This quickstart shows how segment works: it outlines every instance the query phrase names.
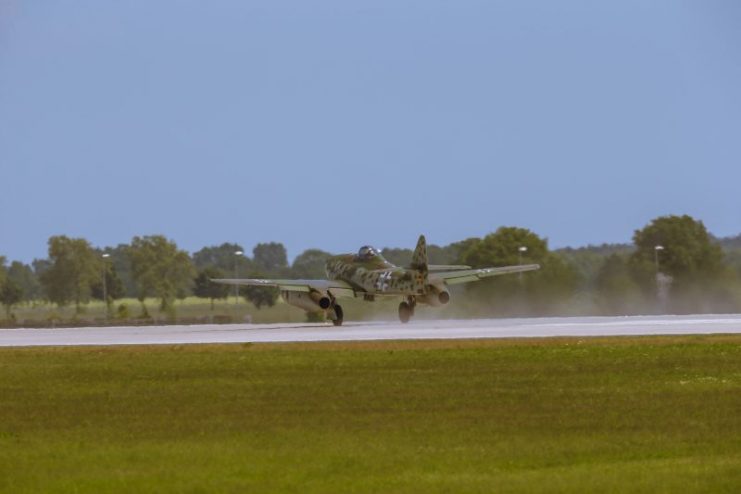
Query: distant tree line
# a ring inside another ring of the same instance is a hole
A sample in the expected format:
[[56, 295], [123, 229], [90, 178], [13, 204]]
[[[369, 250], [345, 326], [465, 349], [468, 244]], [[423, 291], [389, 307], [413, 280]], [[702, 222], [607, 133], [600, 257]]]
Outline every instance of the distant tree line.
[[[686, 215], [659, 217], [635, 232], [632, 244], [615, 244], [550, 250], [546, 239], [526, 229], [505, 226], [481, 238], [471, 238], [445, 246], [429, 245], [429, 262], [436, 264], [463, 264], [476, 267], [539, 263], [543, 269], [520, 276], [505, 276], [459, 288], [478, 307], [477, 314], [491, 316], [553, 315], [589, 314], [604, 315], [657, 313], [736, 312], [741, 311], [741, 236], [718, 239], [709, 234], [702, 222]], [[26, 264], [0, 256], [0, 300], [5, 310], [5, 317], [12, 320], [13, 308], [20, 304], [47, 302], [63, 307], [72, 305], [78, 314], [91, 299], [103, 300], [112, 311], [114, 301], [126, 297], [139, 299], [142, 317], [150, 317], [146, 299], [158, 299], [160, 312], [174, 317], [174, 301], [192, 295], [214, 301], [234, 295], [245, 298], [259, 308], [274, 305], [278, 295], [276, 289], [235, 287], [210, 283], [211, 278], [259, 277], [322, 278], [328, 252], [316, 249], [305, 250], [289, 265], [284, 245], [274, 242], [257, 244], [249, 257], [242, 245], [234, 243], [205, 247], [191, 255], [162, 235], [133, 237], [131, 243], [97, 249], [84, 239], [53, 235], [48, 241], [48, 257]], [[387, 248], [381, 252], [390, 262], [402, 266], [410, 264], [411, 249]]]

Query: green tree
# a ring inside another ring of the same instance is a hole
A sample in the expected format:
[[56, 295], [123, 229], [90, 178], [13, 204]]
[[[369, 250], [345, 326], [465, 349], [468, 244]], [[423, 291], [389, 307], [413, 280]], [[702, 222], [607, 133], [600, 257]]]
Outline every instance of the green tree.
[[6, 278], [0, 285], [0, 302], [5, 308], [7, 320], [13, 320], [12, 312], [12, 308], [23, 300], [23, 291], [13, 280]]
[[211, 304], [211, 310], [214, 310], [214, 301], [217, 299], [226, 299], [230, 291], [230, 286], [211, 282], [210, 279], [224, 278], [224, 273], [219, 269], [212, 267], [205, 267], [199, 271], [197, 276], [194, 281], [194, 287], [193, 292], [195, 296], [209, 299]]
[[[240, 244], [232, 243], [224, 243], [218, 246], [209, 246], [201, 249], [193, 254], [193, 260], [195, 267], [199, 270], [209, 267], [215, 268], [221, 270], [224, 276], [232, 277], [236, 266], [237, 276], [243, 276], [252, 270], [252, 264], [250, 259], [244, 255], [244, 249]], [[237, 255], [236, 252], [242, 252], [242, 255]]]
[[324, 278], [326, 274], [325, 266], [327, 259], [331, 257], [330, 253], [317, 249], [308, 249], [296, 257], [291, 268], [291, 275], [296, 278], [303, 279], [315, 279]]
[[656, 246], [662, 246], [663, 250], [658, 251], [659, 270], [680, 282], [711, 278], [718, 275], [723, 269], [723, 253], [721, 247], [711, 239], [702, 221], [696, 220], [687, 215], [683, 216], [666, 216], [657, 218], [642, 229], [635, 231], [633, 238], [636, 249], [632, 257], [634, 261], [639, 261], [653, 265], [656, 260]]
[[[125, 287], [118, 273], [114, 264], [106, 262], [104, 270], [105, 282], [105, 296], [107, 297], [106, 304], [109, 308], [112, 302], [125, 296]], [[99, 300], [103, 300], [104, 296], [104, 290], [102, 276], [91, 287], [91, 292], [92, 298]]]
[[6, 267], [5, 265], [7, 261], [5, 256], [0, 256], [0, 284], [1, 284], [5, 281], [7, 274]]
[[544, 315], [562, 312], [575, 294], [579, 279], [578, 273], [559, 256], [549, 252], [546, 241], [527, 229], [512, 227], [502, 227], [482, 239], [468, 239], [454, 246], [460, 253], [457, 263], [478, 267], [515, 265], [521, 263], [539, 263], [541, 267], [540, 271], [515, 275], [503, 276], [469, 285], [466, 289], [468, 296], [478, 301], [483, 313], [489, 315]]
[[137, 297], [138, 289], [136, 282], [133, 277], [129, 252], [130, 245], [126, 244], [119, 244], [114, 247], [106, 247], [101, 250], [110, 256], [106, 262], [110, 264], [113, 271], [123, 286], [123, 294], [116, 298], [131, 297]]
[[174, 309], [173, 302], [178, 295], [188, 291], [191, 287], [194, 270], [191, 260], [187, 252], [178, 249], [176, 244], [160, 235], [140, 237], [134, 237], [128, 250], [132, 269], [132, 275], [137, 285], [137, 296], [141, 303], [145, 315], [147, 315], [146, 307], [144, 301], [147, 296], [154, 296], [160, 300], [160, 309], [174, 316]]
[[[642, 287], [646, 296], [655, 301], [658, 293], [657, 272], [671, 276], [668, 311], [679, 313], [712, 311], [717, 302], [723, 301], [724, 307], [735, 297], [729, 292], [733, 273], [724, 263], [724, 255], [720, 246], [709, 234], [703, 223], [687, 215], [679, 216], [672, 215], [656, 218], [643, 228], [635, 232], [633, 239], [636, 249], [630, 260], [634, 278]], [[656, 246], [661, 246], [662, 250], [657, 250]]]
[[446, 265], [454, 263], [458, 256], [456, 250], [450, 246], [443, 247], [433, 244], [427, 245], [428, 253], [428, 259], [430, 264]]
[[[453, 243], [449, 246], [441, 247], [430, 243], [427, 247], [429, 264], [451, 264], [455, 263], [459, 256], [458, 250]], [[382, 249], [382, 254], [384, 258], [393, 264], [404, 267], [409, 266], [413, 253], [413, 249], [403, 248], [387, 248]]]
[[51, 267], [51, 261], [48, 259], [34, 259], [31, 264], [33, 270], [36, 277], [40, 282], [41, 275]]
[[[258, 310], [264, 306], [270, 307], [274, 306], [277, 301], [279, 294], [278, 289], [274, 288], [251, 286], [239, 286], [239, 293], [248, 301], [255, 305]], [[259, 277], [262, 275], [258, 274], [253, 274], [254, 277]]]
[[253, 260], [256, 270], [270, 275], [280, 275], [286, 273], [288, 266], [287, 255], [285, 247], [281, 243], [271, 242], [269, 243], [260, 243], [255, 246], [253, 250]]
[[53, 236], [48, 240], [50, 265], [41, 274], [40, 281], [49, 300], [61, 306], [74, 302], [77, 313], [80, 313], [81, 305], [89, 300], [92, 285], [96, 280], [102, 271], [101, 260], [87, 240], [80, 238], [75, 239], [64, 236]]
[[404, 267], [409, 266], [413, 254], [413, 250], [404, 248], [393, 248], [385, 247], [381, 252], [381, 253], [385, 259], [395, 265]]
[[38, 300], [41, 296], [41, 288], [38, 279], [30, 265], [28, 265], [18, 261], [13, 261], [7, 271], [8, 278], [14, 281], [21, 289], [24, 295], [24, 300]]
[[635, 250], [632, 244], [604, 244], [600, 245], [590, 245], [585, 247], [573, 248], [569, 247], [555, 250], [554, 253], [560, 256], [577, 271], [582, 282], [581, 289], [588, 291], [595, 290], [596, 279], [607, 258], [614, 254], [618, 254], [625, 258]]
[[[474, 241], [470, 239], [466, 241], [467, 245], [460, 260], [464, 264], [476, 267], [515, 265], [521, 262], [541, 262], [548, 253], [547, 242], [529, 230], [515, 227], [500, 227], [496, 232], [488, 235], [482, 239]], [[520, 252], [521, 247], [527, 248], [526, 252]]]

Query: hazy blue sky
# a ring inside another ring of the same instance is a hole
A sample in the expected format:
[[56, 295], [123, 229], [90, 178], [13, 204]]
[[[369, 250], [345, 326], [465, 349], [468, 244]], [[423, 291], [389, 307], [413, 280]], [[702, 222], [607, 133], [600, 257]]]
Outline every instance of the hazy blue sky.
[[438, 245], [485, 234], [502, 225], [521, 225], [549, 238], [551, 247], [629, 241], [633, 231], [657, 215], [687, 213], [702, 219], [713, 233], [723, 236], [741, 232], [741, 2], [704, 0], [526, 1], [213, 1], [42, 1], [0, 0], [0, 254], [25, 261], [44, 256], [49, 235], [83, 236], [99, 247], [127, 242], [135, 235], [163, 233], [188, 250], [232, 240], [250, 249], [259, 241], [283, 241], [291, 257], [312, 246], [335, 252], [355, 250], [361, 244], [412, 247], [419, 232]]

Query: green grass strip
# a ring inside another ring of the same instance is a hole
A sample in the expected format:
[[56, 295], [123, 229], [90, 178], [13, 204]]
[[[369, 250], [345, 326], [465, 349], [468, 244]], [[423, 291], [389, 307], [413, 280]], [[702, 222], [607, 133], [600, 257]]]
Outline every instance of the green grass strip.
[[741, 492], [741, 336], [668, 337], [303, 344], [0, 349], [0, 491], [7, 492], [483, 492]]

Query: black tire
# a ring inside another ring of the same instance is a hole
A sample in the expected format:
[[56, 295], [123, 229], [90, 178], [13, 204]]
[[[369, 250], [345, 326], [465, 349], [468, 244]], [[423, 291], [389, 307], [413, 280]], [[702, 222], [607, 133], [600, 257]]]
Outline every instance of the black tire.
[[405, 301], [409, 307], [409, 308], [411, 312], [411, 317], [414, 317], [417, 303], [416, 304], [416, 299], [412, 297], [410, 297]]
[[340, 305], [335, 305], [334, 308], [336, 318], [332, 321], [334, 326], [340, 326], [342, 325], [344, 316], [342, 308]]
[[401, 302], [399, 306], [399, 318], [402, 323], [407, 323], [412, 316], [413, 310], [410, 305], [406, 302]]

